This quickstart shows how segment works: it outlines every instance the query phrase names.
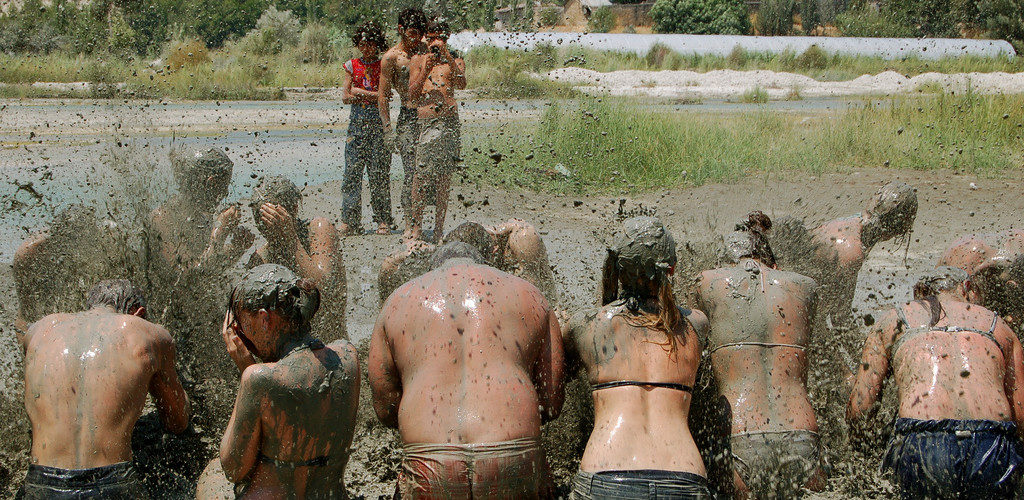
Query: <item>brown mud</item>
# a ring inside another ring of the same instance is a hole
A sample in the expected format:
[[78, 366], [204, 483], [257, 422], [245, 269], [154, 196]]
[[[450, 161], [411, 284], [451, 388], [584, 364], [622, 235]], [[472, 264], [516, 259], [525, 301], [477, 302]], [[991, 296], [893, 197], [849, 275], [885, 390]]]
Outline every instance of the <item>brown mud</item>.
[[[701, 270], [717, 266], [720, 237], [749, 210], [760, 209], [774, 219], [792, 215], [810, 226], [859, 212], [880, 185], [896, 178], [917, 187], [920, 207], [908, 253], [889, 242], [877, 245], [861, 271], [855, 296], [853, 323], [836, 325], [822, 344], [841, 346], [857, 359], [865, 325], [883, 310], [909, 299], [913, 277], [932, 266], [948, 244], [963, 233], [1001, 231], [1022, 223], [1024, 174], [1015, 171], [997, 179], [941, 172], [865, 169], [830, 175], [787, 178], [752, 176], [738, 183], [661, 190], [634, 196], [558, 196], [501, 190], [464, 181], [454, 182], [448, 228], [468, 219], [492, 225], [516, 216], [533, 223], [545, 239], [562, 303], [570, 312], [596, 304], [600, 268], [611, 231], [622, 217], [643, 213], [658, 214], [680, 244], [676, 286], [682, 304], [689, 305], [686, 283]], [[169, 327], [179, 343], [179, 366], [194, 404], [193, 428], [180, 437], [163, 433], [156, 414], [149, 409], [138, 425], [133, 442], [139, 469], [154, 498], [189, 498], [194, 492], [196, 478], [215, 453], [234, 400], [238, 374], [224, 351], [218, 328], [230, 278], [195, 276], [170, 286], [150, 272], [143, 248], [148, 240], [143, 217], [160, 202], [155, 185], [167, 178], [165, 157], [131, 159], [133, 166], [145, 165], [155, 176], [142, 183], [125, 181], [123, 201], [129, 205], [114, 211], [124, 232], [125, 255], [134, 256], [127, 273], [149, 286], [157, 314], [152, 319]], [[846, 446], [840, 416], [846, 403], [845, 390], [830, 382], [848, 367], [834, 355], [811, 361], [811, 392], [824, 433], [829, 436], [832, 477], [827, 491], [810, 498], [889, 498], [892, 494], [891, 484], [876, 473], [881, 446], [870, 447], [865, 455]], [[5, 438], [0, 445], [0, 495], [11, 496], [22, 480], [28, 459], [29, 432], [22, 402], [22, 360], [10, 327], [4, 326], [0, 346], [0, 428]], [[396, 433], [380, 425], [373, 414], [364, 366], [359, 419], [346, 479], [351, 493], [367, 499], [391, 495], [400, 457]], [[348, 284], [347, 329], [365, 364], [366, 343], [379, 307], [376, 278], [382, 258], [401, 247], [400, 235], [346, 237], [342, 243]], [[561, 492], [566, 492], [592, 424], [592, 410], [587, 383], [577, 375], [567, 386], [567, 401], [561, 417], [544, 428], [545, 446]], [[303, 218], [322, 215], [335, 222], [340, 219], [340, 181], [304, 187]], [[11, 300], [0, 302], [1, 325], [13, 325], [16, 302], [9, 265], [0, 270], [0, 287]], [[884, 443], [884, 430], [893, 416], [891, 396], [878, 418], [880, 443]], [[784, 238], [777, 253], [800, 252], [797, 238]], [[243, 211], [243, 223], [253, 228], [251, 216]], [[391, 186], [396, 201], [400, 184]], [[695, 406], [709, 403], [698, 398]]]

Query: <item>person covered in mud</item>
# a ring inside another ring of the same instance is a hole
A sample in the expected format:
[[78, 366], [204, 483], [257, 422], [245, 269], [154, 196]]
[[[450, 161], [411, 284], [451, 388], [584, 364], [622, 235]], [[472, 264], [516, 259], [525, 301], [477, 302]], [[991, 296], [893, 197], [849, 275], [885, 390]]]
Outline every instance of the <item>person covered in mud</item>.
[[1021, 437], [1024, 430], [1024, 386], [1019, 379], [1024, 373], [1022, 346], [1014, 334], [996, 313], [966, 301], [971, 287], [966, 271], [951, 267], [940, 267], [925, 274], [914, 287], [914, 301], [889, 312], [873, 326], [864, 345], [862, 362], [847, 409], [853, 439], [862, 440], [868, 433], [868, 424], [878, 409], [884, 382], [891, 374], [898, 390], [898, 416], [890, 443], [883, 456], [883, 467], [893, 471], [903, 499], [1013, 498], [1019, 478], [1022, 459]]
[[[419, 138], [417, 103], [409, 97], [409, 82], [410, 64], [414, 55], [427, 53], [427, 47], [423, 40], [423, 35], [427, 25], [427, 19], [421, 8], [409, 7], [399, 13], [397, 24], [399, 42], [385, 52], [381, 59], [380, 86], [378, 96], [378, 107], [383, 125], [386, 153], [397, 149], [401, 158], [404, 174], [400, 201], [404, 216], [408, 218], [411, 211], [412, 180], [416, 165], [416, 148]], [[390, 109], [392, 90], [398, 93], [400, 101], [400, 110], [394, 128], [391, 124]]]
[[252, 233], [240, 224], [240, 213], [238, 207], [230, 206], [217, 213], [218, 204], [227, 196], [234, 164], [223, 150], [216, 148], [191, 148], [183, 146], [172, 150], [170, 157], [173, 173], [180, 192], [150, 214], [157, 254], [165, 264], [182, 273], [198, 269], [211, 269], [215, 272], [233, 264], [250, 248], [254, 240]]
[[23, 242], [16, 251], [12, 261], [12, 268], [18, 303], [18, 312], [15, 324], [17, 334], [22, 336], [30, 324], [49, 314], [82, 310], [85, 304], [89, 284], [123, 271], [112, 259], [118, 254], [111, 249], [114, 241], [113, 227], [105, 227], [97, 217], [94, 208], [75, 204], [67, 207], [56, 214], [50, 226], [32, 235]]
[[247, 267], [251, 268], [268, 263], [278, 264], [293, 270], [302, 277], [311, 280], [321, 292], [323, 305], [312, 326], [328, 341], [347, 337], [344, 318], [346, 303], [346, 279], [337, 229], [325, 217], [316, 217], [309, 221], [298, 218], [302, 194], [294, 183], [282, 176], [269, 176], [261, 179], [253, 191], [250, 201], [250, 206], [257, 230], [267, 239], [266, 244], [258, 248], [252, 256]]
[[232, 497], [230, 483], [234, 483], [234, 498], [348, 498], [343, 477], [354, 432], [360, 380], [357, 356], [354, 346], [343, 340], [326, 345], [315, 337], [310, 324], [320, 305], [319, 292], [313, 283], [276, 264], [265, 264], [250, 270], [232, 290], [222, 329], [222, 335], [229, 355], [242, 372], [236, 402], [221, 443], [219, 459], [214, 459], [204, 472], [197, 488], [197, 499]]
[[1001, 314], [1004, 319], [1014, 329], [1024, 328], [1022, 321], [1024, 314], [1024, 231], [1018, 228], [995, 233], [978, 233], [966, 235], [956, 240], [940, 257], [937, 266], [950, 266], [962, 269], [969, 274], [977, 303]]
[[361, 57], [348, 60], [343, 66], [344, 70], [342, 102], [350, 105], [350, 118], [345, 149], [345, 164], [342, 191], [342, 223], [339, 228], [342, 234], [361, 234], [361, 207], [362, 179], [365, 171], [368, 178], [374, 221], [377, 225], [377, 234], [388, 235], [393, 224], [391, 208], [390, 181], [391, 150], [385, 147], [381, 116], [378, 106], [381, 67], [380, 50], [386, 47], [386, 39], [382, 28], [374, 21], [369, 21], [356, 28], [352, 36], [353, 45], [360, 51]]
[[432, 240], [437, 241], [442, 236], [450, 191], [450, 178], [460, 158], [461, 130], [455, 91], [466, 87], [465, 63], [460, 55], [451, 51], [446, 43], [451, 32], [446, 21], [436, 16], [429, 21], [425, 32], [426, 52], [412, 55], [409, 67], [409, 97], [417, 106], [419, 133], [416, 156], [416, 169], [413, 177], [410, 214], [407, 218], [405, 238], [422, 239], [421, 224], [428, 193], [433, 192], [435, 209], [435, 227]]
[[[475, 222], [464, 222], [443, 237], [445, 243], [459, 241], [472, 245], [483, 257], [487, 265], [523, 278], [540, 289], [552, 307], [558, 307], [558, 296], [545, 245], [537, 229], [531, 224], [521, 219], [513, 218], [495, 226], [484, 226]], [[420, 240], [405, 240], [405, 248], [387, 257], [382, 263], [378, 279], [379, 288], [382, 302], [400, 285], [428, 271], [428, 263], [436, 247]]]
[[23, 489], [24, 499], [121, 498], [147, 498], [133, 467], [131, 441], [133, 430], [143, 411], [148, 395], [152, 396], [163, 426], [170, 432], [181, 433], [189, 427], [190, 403], [175, 369], [175, 347], [171, 335], [162, 327], [146, 321], [146, 304], [141, 291], [125, 279], [98, 282], [88, 293], [86, 312], [50, 314], [33, 324], [24, 339], [25, 359], [25, 404], [31, 426], [32, 443], [30, 464]]
[[572, 498], [581, 500], [631, 498], [711, 499], [703, 461], [688, 427], [689, 409], [700, 356], [699, 336], [707, 335], [708, 321], [702, 312], [676, 307], [670, 280], [676, 261], [676, 245], [671, 235], [657, 218], [637, 217], [626, 220], [614, 246], [609, 249], [604, 265], [600, 310], [578, 313], [564, 330], [564, 343], [567, 360], [580, 360], [586, 368], [593, 391], [595, 423], [574, 480]]
[[804, 351], [809, 344], [816, 303], [816, 282], [806, 276], [776, 269], [773, 252], [764, 233], [771, 228], [771, 220], [761, 212], [752, 212], [725, 238], [727, 267], [706, 271], [697, 278], [697, 305], [707, 313], [710, 323], [710, 334], [707, 340], [712, 370], [724, 405], [721, 425], [729, 427], [729, 452], [725, 459], [731, 462], [735, 498], [798, 498], [803, 488], [819, 490], [824, 488], [826, 476], [823, 466], [816, 415], [809, 399], [807, 386], [808, 354]]
[[368, 355], [368, 371], [375, 412], [384, 425], [398, 429], [405, 450], [396, 492], [405, 500], [440, 498], [459, 499], [538, 498], [551, 481], [540, 439], [541, 423], [557, 418], [562, 408], [563, 349], [558, 322], [540, 291], [527, 281], [484, 264], [481, 254], [468, 244], [454, 241], [439, 248], [432, 257], [431, 271], [399, 287], [385, 302], [373, 330]]

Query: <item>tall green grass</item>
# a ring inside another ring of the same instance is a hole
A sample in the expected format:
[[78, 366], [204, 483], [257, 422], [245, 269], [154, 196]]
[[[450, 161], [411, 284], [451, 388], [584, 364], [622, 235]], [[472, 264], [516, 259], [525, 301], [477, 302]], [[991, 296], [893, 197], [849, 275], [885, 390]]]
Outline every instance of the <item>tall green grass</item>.
[[809, 119], [761, 109], [742, 113], [673, 112], [646, 106], [637, 100], [589, 98], [551, 103], [538, 124], [510, 123], [469, 133], [465, 153], [469, 174], [490, 183], [553, 191], [637, 191], [668, 186], [691, 185], [734, 180], [749, 176], [783, 176], [799, 173], [841, 172], [863, 167], [884, 166], [925, 170], [951, 169], [991, 176], [1024, 164], [1024, 96], [985, 96], [970, 93], [904, 97], [883, 101], [865, 101], [837, 114], [817, 115]]

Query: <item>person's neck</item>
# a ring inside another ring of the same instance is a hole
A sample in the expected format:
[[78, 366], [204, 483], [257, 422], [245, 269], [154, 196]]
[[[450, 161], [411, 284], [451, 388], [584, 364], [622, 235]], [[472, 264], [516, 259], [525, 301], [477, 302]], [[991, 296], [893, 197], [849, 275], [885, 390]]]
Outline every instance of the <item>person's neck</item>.
[[309, 346], [313, 339], [308, 331], [303, 334], [283, 334], [275, 350], [277, 358], [271, 361], [279, 361], [296, 350], [305, 346]]
[[878, 243], [891, 238], [885, 238], [880, 225], [877, 220], [868, 215], [861, 215], [861, 224], [860, 239], [862, 248], [866, 251], [869, 250]]
[[410, 53], [417, 47], [418, 43], [417, 41], [411, 39], [407, 41], [404, 38], [399, 41], [399, 47], [403, 52]]

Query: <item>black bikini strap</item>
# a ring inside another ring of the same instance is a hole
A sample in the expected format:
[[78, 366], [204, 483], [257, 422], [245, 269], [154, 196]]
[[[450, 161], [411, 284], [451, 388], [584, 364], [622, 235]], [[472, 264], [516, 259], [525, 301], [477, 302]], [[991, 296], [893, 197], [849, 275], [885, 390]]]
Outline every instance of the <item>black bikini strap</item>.
[[994, 334], [994, 331], [997, 325], [998, 319], [999, 321], [999, 314], [994, 312], [993, 315], [992, 324], [991, 322], [990, 328], [988, 332], [990, 335]]
[[603, 389], [628, 386], [642, 386], [673, 389], [692, 393], [693, 389], [691, 386], [676, 383], [658, 382], [645, 382], [626, 380], [619, 380], [621, 381], [616, 381], [594, 384], [592, 388], [594, 391]]
[[896, 308], [896, 312], [899, 319], [902, 324], [904, 325], [905, 329], [910, 330], [911, 328], [902, 309], [903, 308]]
[[294, 468], [310, 466], [324, 466], [328, 464], [330, 457], [326, 456], [317, 457], [309, 460], [295, 461], [289, 461], [281, 460], [269, 457], [260, 453], [259, 458], [259, 462], [273, 465], [279, 468]]

